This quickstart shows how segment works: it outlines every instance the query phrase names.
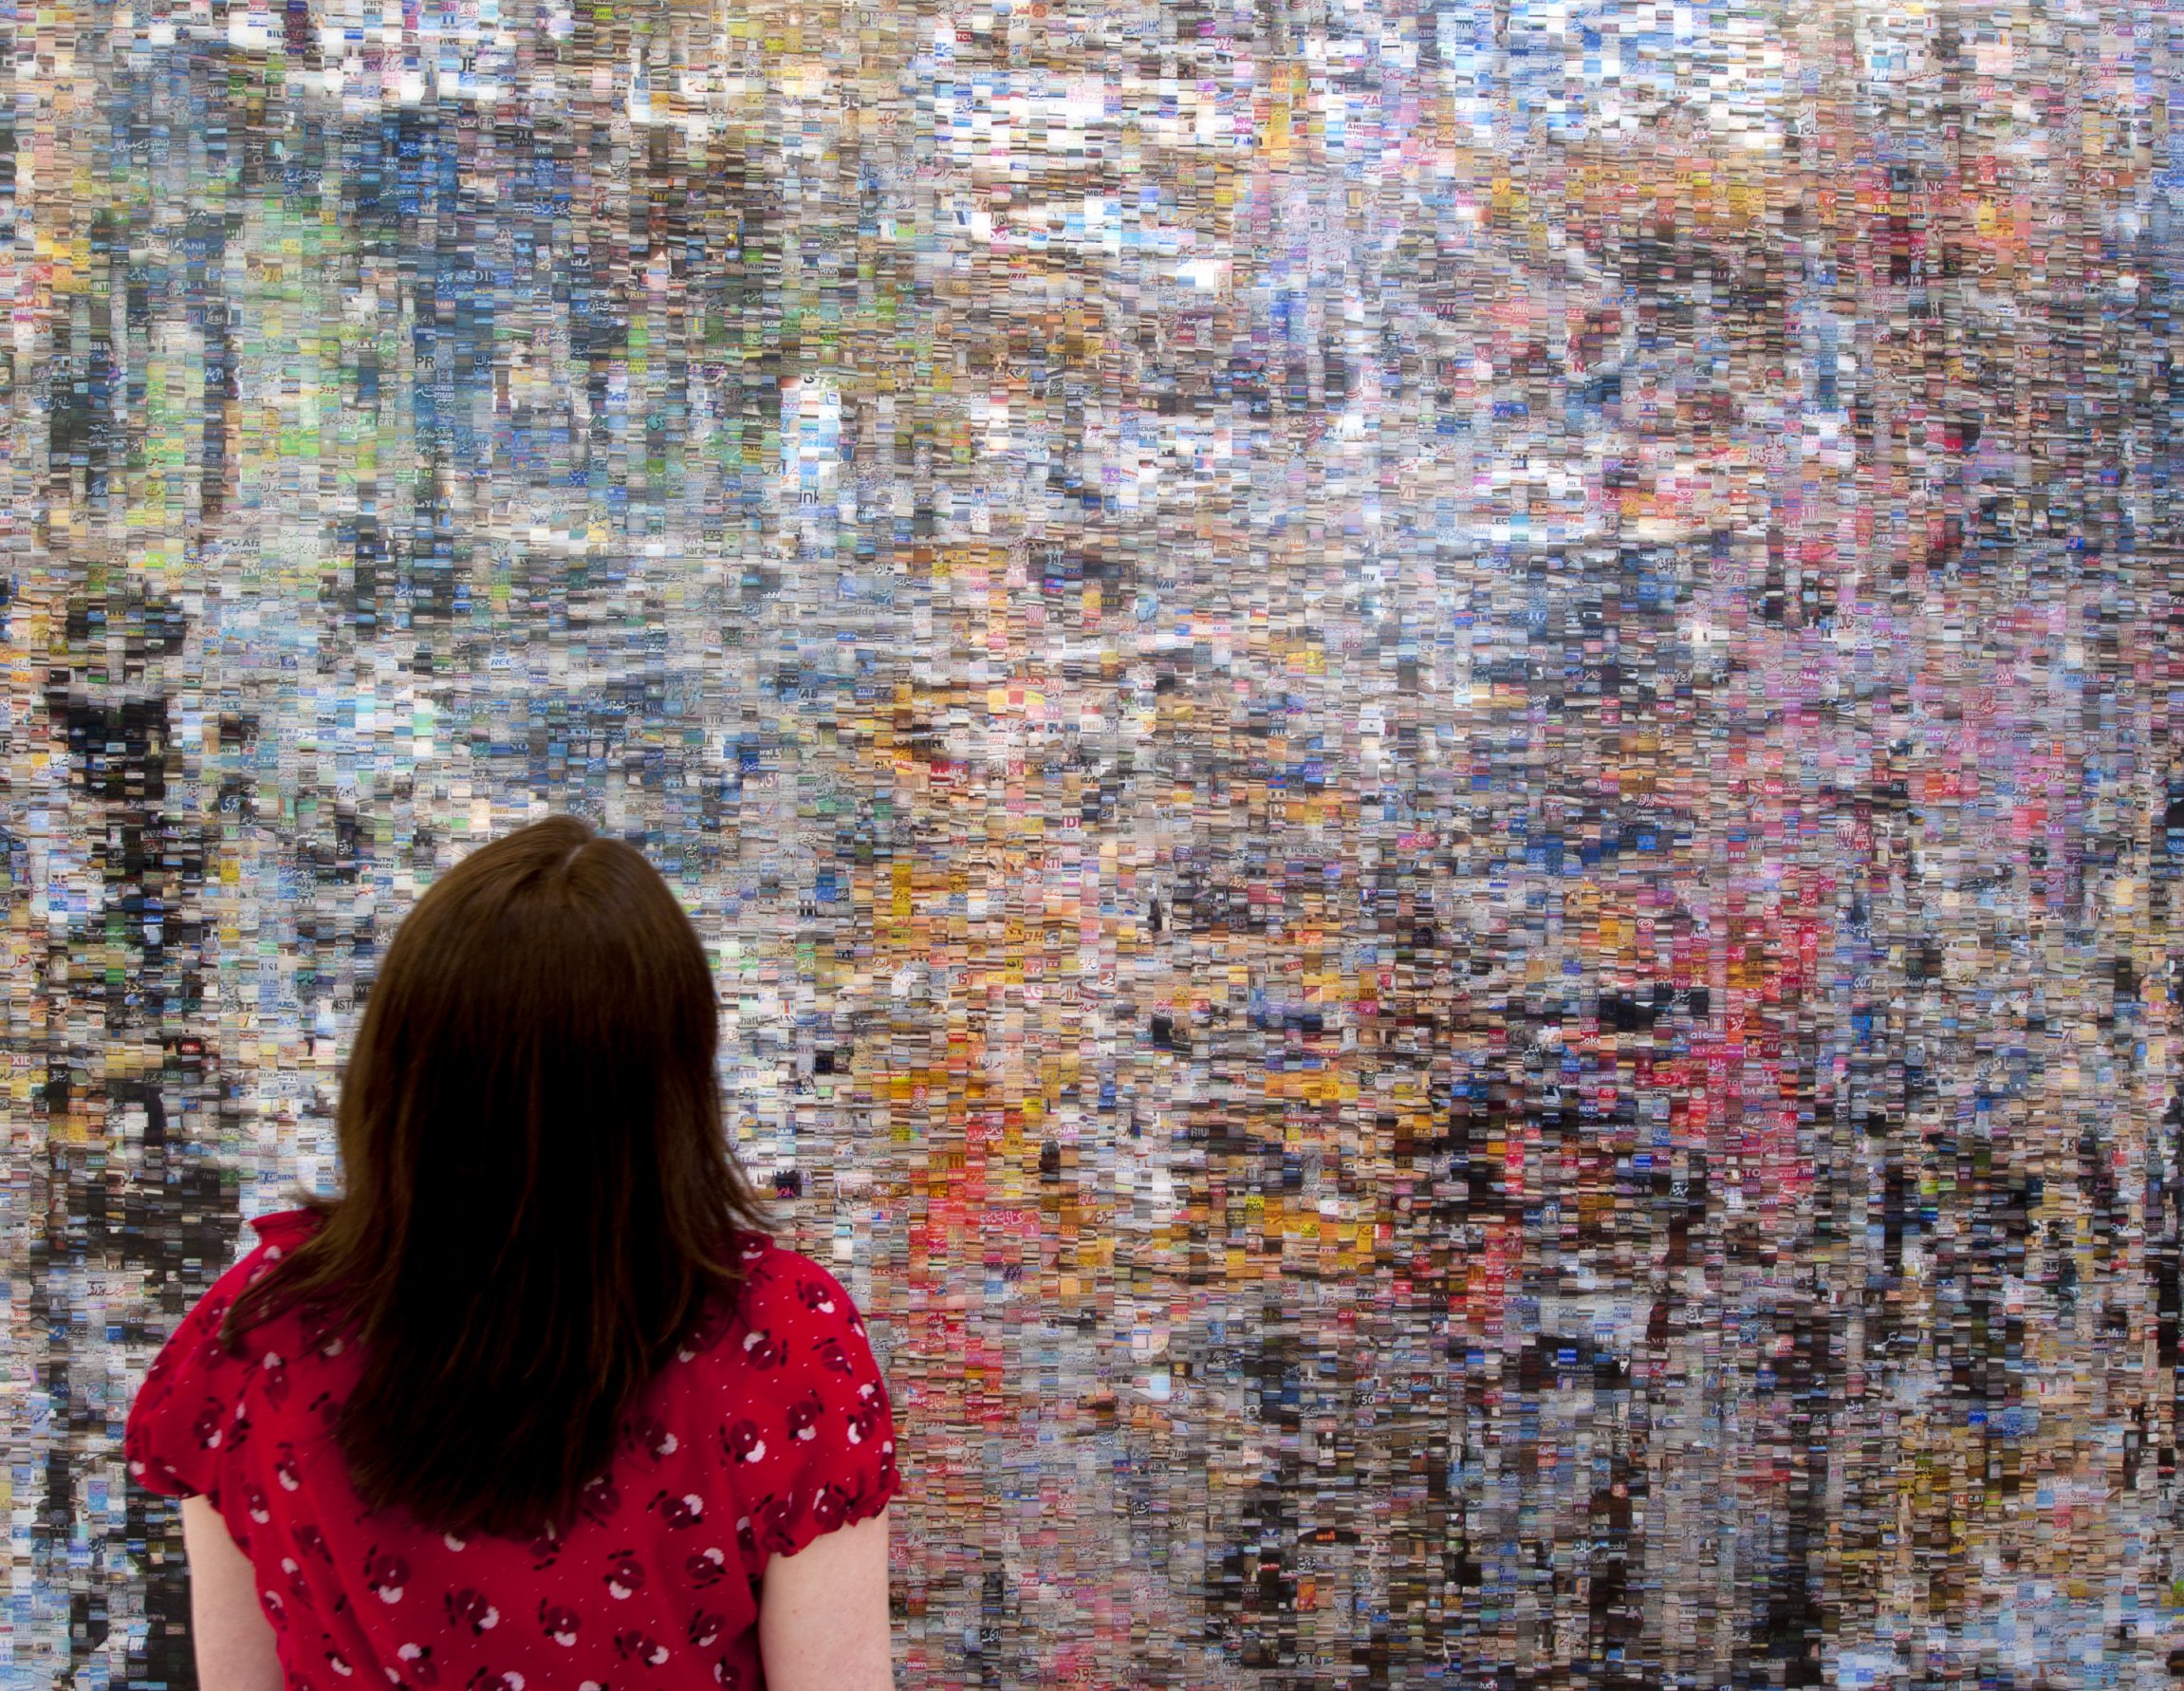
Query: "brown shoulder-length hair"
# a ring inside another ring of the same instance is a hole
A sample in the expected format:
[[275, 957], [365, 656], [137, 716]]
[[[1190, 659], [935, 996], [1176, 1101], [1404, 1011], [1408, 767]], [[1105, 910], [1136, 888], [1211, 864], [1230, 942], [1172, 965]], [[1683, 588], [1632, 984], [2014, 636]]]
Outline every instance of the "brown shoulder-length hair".
[[578, 1490], [611, 1464], [619, 1430], [645, 1386], [716, 1299], [731, 1308], [742, 1279], [735, 1233], [770, 1230], [724, 1138], [716, 1070], [717, 998], [701, 943], [671, 890], [637, 849], [558, 816], [478, 847], [434, 883], [400, 925], [370, 991], [342, 1089], [337, 1124], [346, 1188], [338, 1199], [308, 1199], [323, 1225], [234, 1302], [221, 1329], [231, 1348], [248, 1328], [293, 1307], [318, 1310], [362, 1345], [361, 1378], [334, 1427], [359, 1496], [373, 1509], [400, 1508], [430, 1529], [523, 1535], [567, 1523]]

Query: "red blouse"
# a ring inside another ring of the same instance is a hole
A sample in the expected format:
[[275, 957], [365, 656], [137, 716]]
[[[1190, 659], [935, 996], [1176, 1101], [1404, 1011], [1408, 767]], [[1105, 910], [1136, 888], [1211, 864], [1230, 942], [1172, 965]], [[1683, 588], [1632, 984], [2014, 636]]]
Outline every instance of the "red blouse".
[[199, 1300], [157, 1356], [130, 1412], [124, 1443], [131, 1476], [162, 1495], [208, 1496], [253, 1567], [289, 1691], [379, 1685], [460, 1691], [651, 1691], [764, 1686], [756, 1626], [761, 1575], [769, 1555], [793, 1553], [825, 1532], [876, 1515], [898, 1489], [890, 1399], [856, 1309], [834, 1276], [809, 1259], [752, 1235], [740, 1245], [748, 1279], [734, 1317], [709, 1323], [650, 1385], [609, 1470], [583, 1490], [578, 1521], [552, 1538], [456, 1537], [367, 1512], [355, 1494], [330, 1430], [330, 1418], [358, 1377], [357, 1350], [296, 1310], [247, 1331], [241, 1357], [219, 1346], [217, 1325], [235, 1294], [317, 1225], [300, 1210], [254, 1222], [261, 1242]]

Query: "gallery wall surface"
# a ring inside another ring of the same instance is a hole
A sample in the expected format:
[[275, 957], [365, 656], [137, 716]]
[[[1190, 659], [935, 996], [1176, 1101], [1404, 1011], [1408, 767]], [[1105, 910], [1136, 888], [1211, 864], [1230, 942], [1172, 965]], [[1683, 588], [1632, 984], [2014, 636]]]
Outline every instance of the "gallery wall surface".
[[0, 380], [7, 1317], [1, 1358], [11, 1565], [0, 1682], [191, 1685], [176, 1517], [124, 1481], [120, 1418], [165, 1331], [293, 1183], [334, 1184], [329, 1106], [375, 960], [416, 893], [472, 843], [558, 808], [640, 842], [687, 901], [719, 974], [731, 1128], [792, 1242], [835, 1267], [869, 1313], [905, 1433], [893, 1563], [905, 1685], [2162, 1685], [2184, 1629], [2175, 1491], [2184, 1161], [2174, 1072], [2173, 884], [2183, 849], [2172, 270], [2179, 14], [2162, 6], [1246, 3], [590, 5], [58, 5], [0, 9]]

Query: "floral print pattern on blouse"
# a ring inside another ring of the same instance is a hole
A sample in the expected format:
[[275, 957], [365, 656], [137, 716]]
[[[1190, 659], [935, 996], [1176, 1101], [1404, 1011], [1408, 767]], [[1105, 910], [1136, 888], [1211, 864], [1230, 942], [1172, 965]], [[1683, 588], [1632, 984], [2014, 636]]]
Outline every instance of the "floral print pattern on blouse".
[[182, 1321], [153, 1365], [129, 1416], [124, 1446], [132, 1477], [154, 1492], [208, 1497], [252, 1565], [290, 1691], [389, 1686], [418, 1691], [754, 1691], [765, 1684], [757, 1648], [758, 1594], [766, 1561], [880, 1512], [899, 1488], [892, 1404], [859, 1312], [838, 1281], [816, 1262], [751, 1234], [738, 1241], [748, 1280], [733, 1314], [712, 1313], [653, 1384], [626, 1424], [612, 1466], [583, 1488], [574, 1520], [530, 1540], [441, 1534], [367, 1512], [350, 1484], [330, 1427], [359, 1372], [359, 1355], [324, 1319], [293, 1310], [247, 1332], [241, 1356], [221, 1347], [216, 1329], [234, 1296], [318, 1225], [308, 1211], [261, 1217], [258, 1245], [214, 1285]]

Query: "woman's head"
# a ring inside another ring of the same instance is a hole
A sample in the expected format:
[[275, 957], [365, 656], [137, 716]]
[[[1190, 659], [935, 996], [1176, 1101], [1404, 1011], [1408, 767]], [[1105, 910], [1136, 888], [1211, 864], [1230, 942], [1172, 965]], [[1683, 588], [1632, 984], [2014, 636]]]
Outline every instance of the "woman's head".
[[639, 851], [563, 816], [484, 845], [438, 879], [399, 927], [373, 984], [344, 1078], [338, 1122], [346, 1189], [321, 1208], [326, 1223], [231, 1321], [231, 1330], [295, 1302], [325, 1303], [365, 1345], [365, 1375], [339, 1427], [360, 1492], [375, 1506], [400, 1503], [430, 1524], [520, 1533], [563, 1511], [583, 1481], [607, 1465], [618, 1423], [711, 1298], [733, 1295], [736, 1229], [763, 1229], [758, 1201], [727, 1152], [715, 1077], [717, 1002], [703, 949], [672, 891]]
[[713, 1208], [686, 1218], [694, 1225], [715, 1220], [727, 1184], [716, 1083], [717, 1003], [708, 963], [693, 928], [663, 879], [633, 846], [597, 835], [580, 820], [557, 816], [477, 848], [430, 887], [398, 931], [370, 994], [346, 1075], [339, 1124], [349, 1197], [363, 1202], [398, 1253], [417, 1228], [458, 1230], [513, 1252], [525, 1240], [572, 1249], [593, 1234], [625, 1242], [632, 1219], [673, 1222], [693, 1203]]

